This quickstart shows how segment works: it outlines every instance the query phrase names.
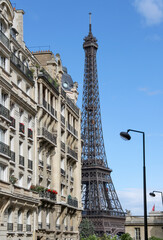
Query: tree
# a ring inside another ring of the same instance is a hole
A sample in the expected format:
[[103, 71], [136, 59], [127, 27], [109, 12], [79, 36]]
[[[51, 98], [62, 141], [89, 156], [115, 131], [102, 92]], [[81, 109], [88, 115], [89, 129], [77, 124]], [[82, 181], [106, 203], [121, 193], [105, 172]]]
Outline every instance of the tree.
[[[93, 237], [94, 231], [94, 227], [92, 223], [89, 219], [83, 219], [81, 222], [81, 223], [79, 227], [80, 231], [80, 235], [81, 239], [84, 239], [90, 237], [90, 236]], [[94, 238], [90, 239], [91, 240], [96, 240], [96, 238], [92, 239]]]
[[[122, 240], [132, 240], [132, 238], [129, 233], [124, 233], [126, 234], [122, 234], [120, 238]], [[153, 240], [154, 240], [154, 239], [153, 238]]]

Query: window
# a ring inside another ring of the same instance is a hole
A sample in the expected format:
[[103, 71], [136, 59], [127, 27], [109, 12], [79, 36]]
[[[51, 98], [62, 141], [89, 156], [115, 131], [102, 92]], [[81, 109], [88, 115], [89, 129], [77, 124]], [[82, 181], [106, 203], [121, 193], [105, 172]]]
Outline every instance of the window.
[[28, 176], [27, 179], [27, 188], [30, 189], [31, 185], [31, 179], [32, 181], [31, 176]]
[[23, 110], [20, 109], [20, 122], [23, 123], [23, 112], [24, 114]]
[[0, 128], [0, 142], [6, 143], [5, 142], [5, 130]]
[[12, 223], [13, 221], [12, 216], [13, 212], [12, 208], [9, 208], [8, 211], [8, 223]]
[[29, 95], [30, 95], [30, 88], [27, 84], [26, 86], [26, 94]]
[[22, 156], [23, 156], [23, 142], [20, 141], [19, 144], [19, 155]]
[[6, 93], [2, 92], [1, 99], [1, 104], [4, 106], [6, 106], [6, 102], [7, 98], [8, 97]]
[[40, 206], [38, 209], [38, 224], [41, 225], [42, 219], [42, 210]]
[[31, 225], [31, 212], [29, 210], [27, 213], [27, 225]]
[[50, 180], [47, 180], [47, 188], [50, 188], [50, 184], [51, 184]]
[[22, 80], [20, 79], [18, 79], [17, 82], [18, 87], [21, 88]]
[[11, 151], [14, 151], [14, 137], [10, 136], [10, 147]]
[[49, 216], [49, 209], [47, 209], [46, 212], [46, 223], [48, 226], [50, 222], [49, 219], [50, 221]]
[[19, 183], [18, 183], [21, 188], [23, 185], [23, 174], [19, 174]]
[[2, 164], [0, 164], [0, 180], [7, 181], [7, 166], [6, 166]]
[[6, 70], [7, 68], [7, 60], [4, 56], [0, 56], [0, 66], [4, 69]]
[[64, 196], [64, 186], [65, 185], [61, 184], [61, 196]]
[[140, 228], [135, 228], [135, 240], [140, 240], [141, 239], [140, 236]]
[[65, 169], [64, 162], [64, 158], [62, 158], [61, 161], [61, 169], [65, 170], [63, 169]]
[[28, 159], [31, 160], [32, 158], [32, 150], [30, 146], [28, 146]]
[[2, 20], [0, 20], [0, 32], [1, 30], [4, 34], [6, 32], [6, 28], [4, 22], [3, 24]]
[[73, 174], [73, 169], [74, 168], [70, 167], [70, 174], [71, 178]]
[[22, 211], [20, 210], [18, 210], [18, 224], [22, 224]]

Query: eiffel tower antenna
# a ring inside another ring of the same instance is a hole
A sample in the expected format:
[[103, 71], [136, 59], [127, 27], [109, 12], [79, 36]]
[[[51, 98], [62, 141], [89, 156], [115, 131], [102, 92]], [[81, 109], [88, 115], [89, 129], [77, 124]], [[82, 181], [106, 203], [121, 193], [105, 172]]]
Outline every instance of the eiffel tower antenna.
[[83, 213], [82, 211], [83, 218], [87, 218], [92, 221], [97, 235], [102, 236], [104, 233], [114, 235], [124, 233], [124, 226], [125, 216], [116, 192], [111, 177], [111, 170], [108, 166], [105, 150], [103, 136], [101, 117], [100, 102], [98, 82], [97, 72], [96, 53], [98, 48], [97, 39], [93, 35], [91, 29], [91, 14], [89, 14], [89, 32], [88, 36], [84, 38], [83, 49], [84, 47], [85, 55], [84, 80], [83, 87], [82, 112], [82, 136], [83, 140], [82, 159], [82, 191]]

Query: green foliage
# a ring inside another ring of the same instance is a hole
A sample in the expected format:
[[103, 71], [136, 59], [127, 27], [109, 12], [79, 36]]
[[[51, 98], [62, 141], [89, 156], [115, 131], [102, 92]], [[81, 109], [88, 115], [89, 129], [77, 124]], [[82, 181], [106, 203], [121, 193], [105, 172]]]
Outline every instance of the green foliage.
[[129, 233], [124, 233], [126, 234], [122, 234], [120, 238], [122, 240], [132, 240], [132, 238]]
[[87, 219], [83, 219], [81, 222], [79, 229], [80, 229], [80, 235], [81, 239], [85, 240], [87, 239], [91, 240], [95, 240], [98, 238], [89, 238], [92, 237], [96, 237], [94, 234], [93, 236], [94, 232], [94, 227], [92, 223], [92, 222]]
[[152, 237], [149, 238], [149, 240], [163, 240], [163, 239], [152, 236]]

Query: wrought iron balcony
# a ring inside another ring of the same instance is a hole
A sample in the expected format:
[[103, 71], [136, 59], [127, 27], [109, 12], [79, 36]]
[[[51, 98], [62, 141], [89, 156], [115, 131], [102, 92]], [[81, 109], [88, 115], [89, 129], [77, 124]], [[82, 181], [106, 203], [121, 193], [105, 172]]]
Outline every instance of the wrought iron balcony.
[[4, 33], [0, 30], [0, 40], [9, 50], [10, 44], [9, 40]]
[[31, 232], [31, 225], [27, 224], [26, 226], [26, 230], [27, 232]]
[[56, 224], [56, 230], [60, 230], [60, 225], [58, 224]]
[[78, 136], [78, 133], [74, 127], [72, 126], [67, 122], [67, 127], [70, 132], [71, 132], [76, 136]]
[[14, 162], [15, 162], [15, 152], [11, 151], [10, 152], [11, 161]]
[[24, 65], [24, 63], [13, 53], [11, 53], [11, 57], [10, 59], [13, 64], [29, 79], [32, 83], [34, 83], [33, 79], [33, 75], [32, 71], [30, 71], [28, 67]]
[[28, 138], [34, 139], [33, 138], [33, 133], [32, 129], [28, 128]]
[[6, 119], [10, 120], [10, 115], [9, 111], [6, 107], [1, 104], [0, 105], [0, 115], [6, 118]]
[[61, 113], [61, 121], [65, 126], [65, 118]]
[[23, 229], [23, 224], [17, 224], [17, 231], [21, 231], [22, 233]]
[[41, 69], [39, 73], [39, 77], [45, 78], [44, 79], [45, 81], [53, 87], [56, 91], [58, 94], [59, 87], [56, 79], [53, 79], [45, 69]]
[[42, 160], [39, 160], [39, 166], [43, 167], [44, 164]]
[[25, 134], [25, 127], [23, 123], [19, 123], [19, 132]]
[[65, 151], [65, 143], [61, 141], [61, 149]]
[[58, 144], [57, 143], [57, 138], [54, 134], [50, 133], [47, 129], [43, 128], [39, 128], [38, 131], [38, 133], [39, 137], [38, 135], [39, 139], [41, 136], [43, 138], [54, 145]]
[[13, 231], [13, 223], [7, 223], [7, 230], [9, 231]]
[[0, 153], [1, 153], [5, 155], [10, 156], [10, 151], [9, 146], [2, 142], [0, 142]]
[[47, 170], [50, 170], [51, 172], [51, 165], [49, 164], [47, 164]]
[[66, 93], [61, 87], [61, 95], [66, 99], [68, 104], [73, 110], [78, 116], [79, 114], [79, 109], [67, 95], [66, 97]]
[[73, 150], [69, 147], [67, 147], [67, 154], [68, 154], [77, 160], [78, 160], [78, 154]]
[[48, 111], [54, 116], [57, 118], [57, 111], [48, 103], [47, 102], [44, 98], [43, 101], [43, 107]]
[[41, 199], [42, 200], [46, 201], [51, 200], [52, 201], [56, 201], [56, 194], [49, 192], [39, 192], [39, 196]]
[[15, 128], [15, 118], [14, 118], [10, 116], [10, 122], [11, 120], [10, 126], [14, 128]]
[[33, 168], [33, 161], [32, 161], [28, 159], [28, 168], [32, 170]]
[[23, 166], [24, 166], [24, 157], [20, 155], [19, 156], [19, 164]]
[[68, 205], [72, 206], [77, 208], [78, 206], [78, 200], [75, 198], [73, 198], [69, 196], [68, 199], [67, 204], [68, 202]]
[[64, 171], [61, 167], [61, 174], [65, 176], [66, 175], [65, 170]]

